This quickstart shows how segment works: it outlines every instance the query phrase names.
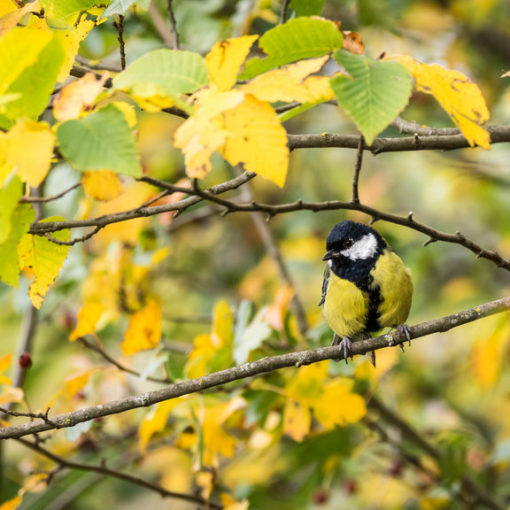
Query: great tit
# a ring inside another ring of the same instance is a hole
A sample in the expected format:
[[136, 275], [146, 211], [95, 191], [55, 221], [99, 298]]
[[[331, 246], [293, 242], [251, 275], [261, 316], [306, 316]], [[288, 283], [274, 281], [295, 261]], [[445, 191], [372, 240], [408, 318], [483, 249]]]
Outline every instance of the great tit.
[[[408, 316], [412, 301], [413, 285], [410, 272], [379, 233], [369, 226], [351, 221], [343, 221], [334, 226], [327, 237], [326, 246], [327, 251], [322, 260], [327, 261], [322, 288], [322, 296], [319, 306], [323, 305], [323, 313], [328, 324], [334, 332], [333, 345], [338, 345], [346, 360], [349, 355], [351, 343], [385, 327], [394, 327], [401, 331], [410, 339], [408, 326], [404, 324]], [[375, 366], [375, 353], [372, 351], [372, 362]]]

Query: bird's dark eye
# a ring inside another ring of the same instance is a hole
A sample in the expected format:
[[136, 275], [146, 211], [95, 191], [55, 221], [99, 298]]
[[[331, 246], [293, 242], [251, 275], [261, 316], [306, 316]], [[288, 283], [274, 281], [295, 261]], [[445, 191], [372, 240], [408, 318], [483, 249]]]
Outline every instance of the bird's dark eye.
[[349, 248], [350, 247], [354, 244], [354, 240], [352, 238], [348, 238], [350, 239], [347, 239], [344, 243], [345, 248]]

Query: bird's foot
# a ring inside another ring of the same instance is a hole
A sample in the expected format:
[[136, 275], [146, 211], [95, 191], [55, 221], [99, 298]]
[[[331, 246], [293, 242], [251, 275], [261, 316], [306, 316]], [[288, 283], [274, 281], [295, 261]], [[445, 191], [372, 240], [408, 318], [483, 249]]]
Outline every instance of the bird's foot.
[[[409, 346], [411, 346], [411, 334], [410, 327], [406, 324], [403, 324], [396, 326], [396, 331], [400, 333], [405, 335], [406, 339], [408, 342]], [[403, 352], [404, 352], [403, 344], [400, 344], [400, 346]]]
[[338, 345], [339, 351], [346, 363], [347, 365], [348, 358], [351, 354], [352, 340], [348, 337], [344, 335], [341, 339], [339, 335], [335, 334], [333, 338], [332, 346]]

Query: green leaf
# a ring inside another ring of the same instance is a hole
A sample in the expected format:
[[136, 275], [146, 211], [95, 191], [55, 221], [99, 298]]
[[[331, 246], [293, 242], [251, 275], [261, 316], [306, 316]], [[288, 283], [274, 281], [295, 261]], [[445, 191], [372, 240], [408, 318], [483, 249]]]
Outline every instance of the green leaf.
[[30, 204], [20, 204], [14, 211], [12, 215], [12, 226], [8, 237], [0, 246], [0, 279], [11, 286], [18, 287], [19, 283], [19, 274], [20, 270], [18, 265], [17, 254], [17, 247], [22, 237], [28, 232], [30, 224], [35, 220], [35, 212], [33, 208]]
[[165, 49], [159, 49], [146, 54], [131, 64], [127, 69], [116, 76], [113, 81], [114, 88], [132, 92], [142, 97], [150, 97], [157, 94], [164, 94], [172, 98], [177, 94], [191, 93], [208, 83], [208, 74], [204, 59], [199, 54], [189, 51], [180, 51]]
[[12, 215], [17, 205], [19, 199], [23, 191], [23, 186], [21, 180], [16, 176], [2, 189], [0, 189], [0, 243], [3, 243], [8, 237], [11, 231]]
[[367, 143], [371, 144], [374, 138], [392, 122], [407, 104], [411, 93], [412, 83], [411, 78], [407, 70], [400, 63], [379, 61], [363, 55], [357, 55], [342, 51], [336, 51], [335, 58], [338, 63], [343, 66], [350, 76], [339, 75], [330, 79], [331, 86], [341, 107], [347, 111], [363, 134]]
[[17, 27], [4, 34], [0, 39], [0, 94], [4, 94], [10, 86], [22, 72], [26, 68], [34, 64], [39, 54], [42, 50], [52, 39], [51, 33], [39, 30]]
[[83, 118], [66, 121], [58, 127], [57, 135], [62, 153], [72, 166], [80, 170], [109, 170], [118, 173], [137, 177], [141, 176], [141, 167], [135, 144], [135, 138], [133, 132], [121, 111], [110, 103], [105, 107]]
[[299, 60], [323, 55], [342, 47], [343, 37], [340, 31], [334, 23], [325, 19], [301, 17], [291, 20], [268, 31], [259, 39], [259, 47], [269, 56], [265, 58], [253, 58], [246, 63], [244, 72], [240, 75], [240, 79], [245, 80], [265, 72], [278, 66]]
[[291, 8], [295, 10], [296, 16], [305, 16], [320, 15], [324, 7], [325, 0], [291, 0], [290, 5]]
[[13, 119], [23, 116], [36, 120], [46, 107], [50, 96], [53, 90], [59, 73], [65, 61], [65, 50], [57, 39], [53, 39], [45, 46], [39, 54], [35, 63], [24, 69], [14, 82], [10, 86], [6, 91], [10, 94], [20, 94], [19, 98], [8, 103], [5, 108], [5, 115]]
[[113, 0], [109, 5], [107, 9], [103, 12], [101, 17], [104, 18], [115, 14], [119, 14], [123, 15], [136, 0]]
[[63, 20], [93, 7], [98, 4], [105, 3], [98, 0], [41, 0], [41, 4], [45, 11], [45, 13], [48, 17]]
[[233, 356], [236, 363], [241, 364], [247, 361], [251, 351], [257, 348], [270, 336], [272, 331], [267, 322], [265, 322], [264, 317], [268, 307], [262, 307], [259, 311], [251, 323], [244, 330], [243, 334], [235, 340]]
[[[29, 234], [25, 234], [21, 239], [17, 246], [18, 261], [20, 269], [31, 268], [34, 274], [34, 279], [29, 288], [29, 296], [34, 307], [38, 309], [41, 307], [45, 296], [50, 287], [58, 275], [63, 264], [67, 256], [70, 246], [62, 245], [58, 245], [45, 237]], [[52, 237], [60, 241], [68, 241], [70, 238], [70, 230], [66, 229], [52, 233]], [[53, 216], [40, 221], [43, 222], [64, 221], [64, 218], [57, 216]]]

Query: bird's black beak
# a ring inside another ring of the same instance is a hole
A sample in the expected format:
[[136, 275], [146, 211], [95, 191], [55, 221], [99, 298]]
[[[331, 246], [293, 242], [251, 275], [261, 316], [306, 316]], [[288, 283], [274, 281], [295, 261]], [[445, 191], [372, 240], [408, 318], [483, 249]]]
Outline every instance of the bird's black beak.
[[326, 252], [327, 253], [323, 256], [322, 260], [325, 261], [335, 258], [342, 256], [341, 255], [341, 253], [337, 251], [333, 250], [330, 250]]

